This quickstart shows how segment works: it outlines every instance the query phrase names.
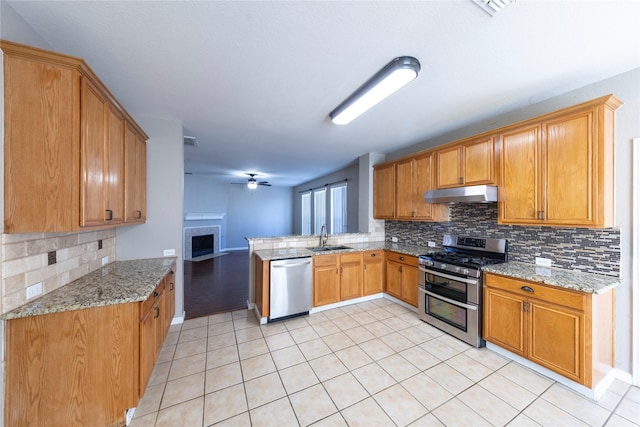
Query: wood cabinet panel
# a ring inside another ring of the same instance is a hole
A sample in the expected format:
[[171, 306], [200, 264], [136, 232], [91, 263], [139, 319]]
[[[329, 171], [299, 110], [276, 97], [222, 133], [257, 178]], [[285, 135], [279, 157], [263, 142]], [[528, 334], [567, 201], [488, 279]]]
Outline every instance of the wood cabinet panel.
[[418, 268], [405, 265], [403, 268], [402, 287], [402, 299], [406, 302], [416, 307], [418, 306]]
[[144, 222], [146, 219], [146, 143], [127, 123], [125, 126], [125, 153], [124, 157], [125, 169], [124, 173], [125, 185], [125, 222], [130, 223]]
[[448, 217], [448, 205], [429, 204], [425, 202], [424, 195], [426, 191], [433, 189], [433, 183], [432, 154], [428, 153], [398, 162], [396, 164], [396, 205], [397, 219], [408, 220], [445, 221]]
[[258, 256], [254, 254], [254, 295], [255, 303], [260, 313], [261, 317], [268, 317], [270, 309], [270, 261], [264, 261]]
[[313, 307], [334, 303], [340, 301], [340, 294], [339, 271], [337, 265], [333, 266], [314, 267], [313, 276]]
[[124, 168], [124, 120], [119, 113], [109, 106], [107, 109], [107, 120], [108, 126], [107, 133], [108, 137], [106, 142], [105, 153], [106, 161], [105, 176], [103, 181], [105, 185], [105, 206], [108, 212], [109, 223], [116, 225], [124, 222], [124, 197], [125, 193]]
[[344, 301], [344, 300], [361, 297], [363, 294], [363, 271], [362, 252], [341, 255], [340, 266], [340, 300]]
[[520, 356], [525, 356], [527, 351], [526, 344], [527, 340], [526, 333], [526, 321], [522, 298], [514, 296], [509, 293], [486, 287], [484, 293], [484, 308], [485, 312], [483, 330], [484, 339], [499, 345]]
[[402, 264], [392, 261], [387, 260], [386, 269], [385, 292], [397, 298], [402, 298]]
[[436, 182], [437, 188], [443, 188], [456, 187], [462, 185], [464, 182], [461, 169], [461, 160], [462, 152], [460, 147], [456, 146], [439, 150], [436, 152], [437, 166], [437, 180]]
[[418, 261], [417, 257], [402, 254], [390, 251], [386, 253], [386, 270], [385, 291], [389, 294], [406, 302], [416, 307], [418, 306]]
[[392, 163], [374, 167], [373, 178], [374, 195], [373, 206], [373, 214], [374, 218], [383, 219], [393, 219], [395, 216], [396, 187], [395, 170], [395, 164]]
[[363, 253], [363, 295], [369, 295], [383, 292], [384, 288], [384, 251], [381, 250], [377, 251], [367, 251]]
[[496, 182], [495, 177], [496, 161], [495, 163], [495, 136], [486, 138], [482, 138], [476, 141], [468, 142], [463, 145], [463, 161], [464, 181], [465, 185], [470, 185], [493, 184]]

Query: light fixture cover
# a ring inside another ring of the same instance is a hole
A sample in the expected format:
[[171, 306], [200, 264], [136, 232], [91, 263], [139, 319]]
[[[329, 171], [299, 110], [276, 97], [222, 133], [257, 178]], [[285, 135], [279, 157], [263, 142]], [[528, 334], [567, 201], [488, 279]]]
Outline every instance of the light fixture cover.
[[247, 185], [248, 189], [257, 189], [257, 181], [255, 180], [256, 179], [252, 177], [248, 179]]
[[361, 86], [328, 115], [334, 124], [347, 124], [375, 105], [413, 80], [417, 77], [420, 70], [420, 63], [415, 57], [403, 56], [394, 59]]
[[515, 0], [471, 0], [476, 4], [481, 7], [484, 11], [493, 16], [500, 11], [509, 5], [515, 2]]

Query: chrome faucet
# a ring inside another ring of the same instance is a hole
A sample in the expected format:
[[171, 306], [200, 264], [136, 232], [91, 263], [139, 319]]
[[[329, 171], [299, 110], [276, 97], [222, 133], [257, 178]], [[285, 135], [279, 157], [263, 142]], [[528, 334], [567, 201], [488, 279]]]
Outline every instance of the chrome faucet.
[[323, 224], [321, 228], [320, 239], [320, 246], [324, 247], [327, 243], [328, 239], [327, 228], [326, 230], [326, 225]]

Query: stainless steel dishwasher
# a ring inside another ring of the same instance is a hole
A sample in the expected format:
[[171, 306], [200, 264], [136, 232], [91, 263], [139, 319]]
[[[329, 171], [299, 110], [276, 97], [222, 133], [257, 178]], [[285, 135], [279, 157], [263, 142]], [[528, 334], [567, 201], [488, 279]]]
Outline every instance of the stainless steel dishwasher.
[[269, 321], [271, 321], [291, 316], [308, 313], [312, 307], [312, 257], [300, 258], [271, 261], [270, 266], [270, 312]]

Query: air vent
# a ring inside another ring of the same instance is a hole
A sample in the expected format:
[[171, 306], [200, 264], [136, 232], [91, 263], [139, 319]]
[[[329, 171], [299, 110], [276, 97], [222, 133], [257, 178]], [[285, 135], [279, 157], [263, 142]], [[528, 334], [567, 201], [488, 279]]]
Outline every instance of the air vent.
[[183, 138], [184, 142], [184, 146], [196, 147], [198, 146], [196, 137], [188, 136], [184, 136]]
[[515, 0], [471, 0], [476, 4], [481, 7], [484, 11], [493, 16], [506, 7], [511, 4], [515, 2]]

